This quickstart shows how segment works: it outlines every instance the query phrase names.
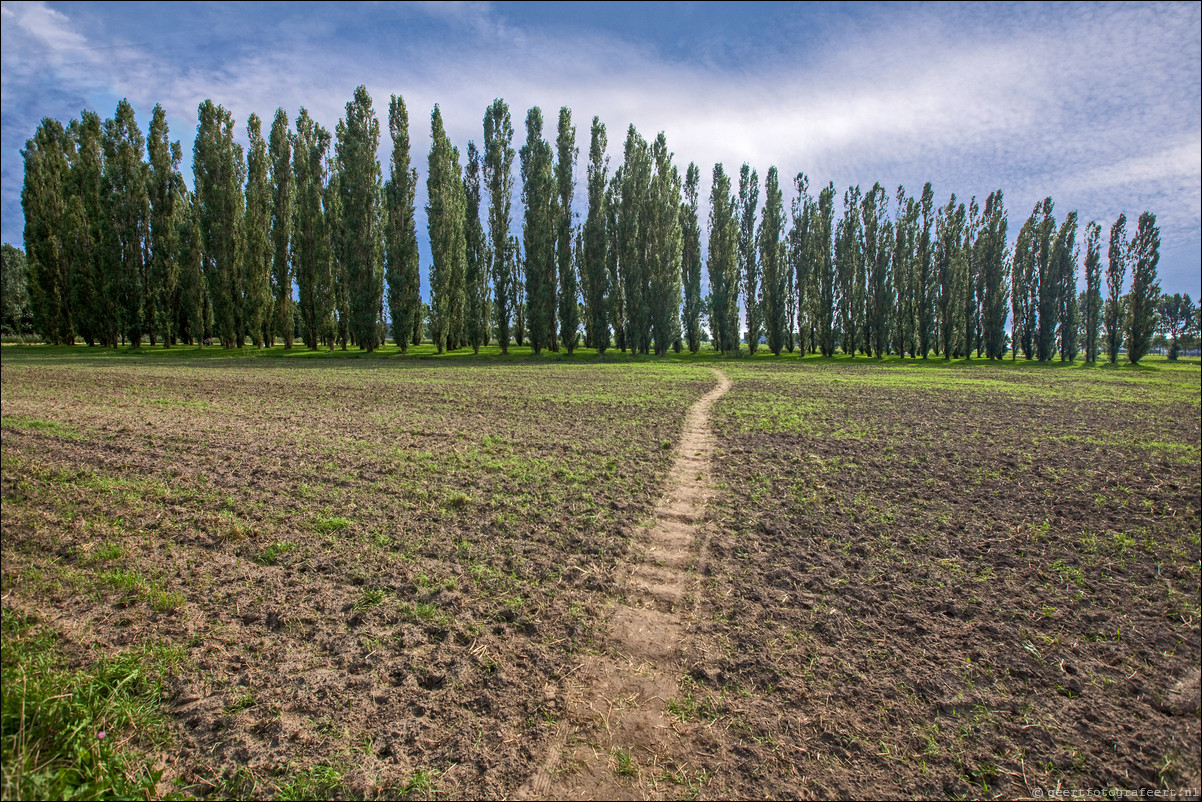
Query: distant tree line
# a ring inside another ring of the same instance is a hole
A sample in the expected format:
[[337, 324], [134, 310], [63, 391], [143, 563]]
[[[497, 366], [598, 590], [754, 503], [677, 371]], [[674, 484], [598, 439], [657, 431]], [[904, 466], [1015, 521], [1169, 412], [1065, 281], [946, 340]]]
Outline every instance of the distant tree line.
[[[407, 109], [401, 96], [391, 96], [387, 124], [393, 152], [386, 177], [376, 159], [382, 129], [367, 91], [360, 86], [331, 135], [302, 108], [294, 122], [279, 108], [266, 135], [257, 114], [247, 119], [245, 153], [229, 111], [207, 99], [198, 109], [191, 191], [180, 174], [181, 144], [170, 140], [164, 109], [156, 106], [145, 138], [124, 99], [108, 121], [87, 110], [66, 125], [45, 118], [23, 152], [28, 320], [48, 342], [111, 346], [126, 343], [269, 345], [378, 349], [389, 335], [402, 351], [426, 338], [442, 350], [528, 342], [536, 353], [583, 347], [659, 354], [702, 347], [704, 324], [715, 349], [734, 354], [741, 348], [848, 354], [1002, 358], [1116, 360], [1123, 349], [1134, 363], [1147, 352], [1159, 321], [1171, 322], [1174, 343], [1197, 327], [1192, 301], [1164, 306], [1157, 281], [1159, 234], [1154, 214], [1143, 214], [1131, 239], [1123, 215], [1111, 227], [1105, 256], [1099, 224], [1085, 225], [1085, 293], [1076, 292], [1081, 263], [1076, 212], [1056, 222], [1051, 197], [1038, 203], [1010, 246], [1003, 193], [937, 205], [930, 182], [918, 194], [852, 187], [843, 192], [840, 219], [834, 184], [812, 190], [804, 172], [793, 177], [796, 198], [786, 210], [778, 169], [770, 166], [761, 188], [757, 172], [745, 163], [735, 177], [714, 165], [706, 231], [702, 230], [699, 166], [679, 170], [662, 132], [649, 142], [631, 124], [626, 132], [620, 165], [610, 171], [606, 126], [593, 117], [584, 174], [577, 175], [577, 131], [569, 108], [560, 109], [552, 141], [537, 106], [525, 115], [525, 141], [516, 150], [510, 109], [498, 98], [484, 112], [482, 147], [469, 141], [464, 157], [448, 138], [438, 106], [431, 113], [431, 146], [426, 164], [429, 303], [422, 302], [415, 209], [419, 173], [412, 161]], [[572, 208], [578, 178], [586, 184], [587, 209]], [[520, 178], [521, 210], [514, 211], [515, 168]], [[710, 294], [701, 297], [703, 262]], [[521, 238], [510, 234], [520, 214]]]

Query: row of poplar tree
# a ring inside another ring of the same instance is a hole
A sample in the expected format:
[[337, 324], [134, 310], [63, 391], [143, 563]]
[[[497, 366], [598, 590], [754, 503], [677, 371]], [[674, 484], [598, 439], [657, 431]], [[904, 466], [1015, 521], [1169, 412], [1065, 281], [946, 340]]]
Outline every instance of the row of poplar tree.
[[[22, 197], [31, 300], [39, 329], [48, 342], [104, 345], [219, 341], [225, 346], [292, 344], [296, 331], [310, 348], [352, 344], [373, 351], [390, 335], [402, 350], [428, 336], [440, 350], [528, 341], [535, 352], [586, 347], [660, 353], [701, 347], [703, 317], [718, 351], [737, 352], [744, 339], [753, 353], [762, 339], [773, 353], [800, 348], [810, 352], [1004, 357], [1050, 360], [1144, 355], [1156, 324], [1158, 233], [1154, 214], [1144, 213], [1129, 240], [1123, 216], [1110, 229], [1104, 282], [1101, 226], [1085, 226], [1085, 293], [1077, 293], [1080, 258], [1076, 212], [1056, 223], [1050, 197], [1037, 205], [1011, 247], [1002, 193], [936, 206], [929, 182], [917, 196], [897, 188], [891, 217], [888, 192], [880, 185], [844, 191], [839, 221], [833, 183], [812, 194], [805, 173], [794, 177], [795, 200], [786, 210], [776, 166], [767, 172], [761, 209], [757, 172], [744, 163], [735, 182], [720, 163], [713, 167], [705, 257], [709, 294], [701, 296], [703, 257], [698, 167], [690, 162], [682, 178], [662, 132], [650, 142], [629, 126], [621, 164], [610, 174], [605, 125], [593, 117], [586, 170], [588, 208], [582, 221], [573, 209], [579, 151], [570, 109], [561, 108], [554, 143], [544, 138], [542, 110], [529, 109], [519, 151], [508, 105], [496, 99], [484, 113], [482, 149], [469, 141], [464, 165], [446, 133], [439, 108], [433, 108], [428, 166], [429, 306], [422, 303], [408, 113], [401, 97], [392, 95], [387, 115], [393, 153], [386, 178], [377, 159], [381, 128], [366, 89], [359, 86], [332, 135], [301, 108], [293, 126], [280, 108], [265, 138], [258, 115], [247, 119], [245, 154], [229, 111], [207, 100], [199, 106], [191, 191], [182, 179], [180, 142], [170, 142], [165, 111], [156, 106], [145, 138], [125, 100], [108, 121], [89, 111], [65, 125], [47, 117], [27, 143]], [[521, 182], [521, 239], [512, 235], [515, 158]]]

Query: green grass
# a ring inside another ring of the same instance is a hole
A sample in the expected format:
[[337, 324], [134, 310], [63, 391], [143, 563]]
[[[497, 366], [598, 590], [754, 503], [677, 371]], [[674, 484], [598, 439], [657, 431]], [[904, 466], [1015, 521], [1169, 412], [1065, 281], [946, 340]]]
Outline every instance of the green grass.
[[29, 431], [41, 432], [55, 435], [67, 439], [78, 439], [80, 436], [73, 426], [55, 421], [40, 419], [27, 416], [11, 415], [2, 415], [0, 419], [0, 426]]
[[335, 798], [342, 782], [343, 772], [333, 766], [321, 764], [295, 774], [290, 781], [279, 788], [277, 799], [282, 800], [327, 800]]
[[101, 658], [86, 668], [68, 670], [54, 635], [20, 614], [4, 608], [0, 613], [2, 624], [2, 672], [3, 701], [0, 734], [3, 760], [2, 795], [5, 799], [96, 799], [154, 797], [161, 773], [138, 751], [121, 745], [132, 738], [145, 748], [161, 748], [166, 745], [166, 728], [160, 702], [164, 675], [180, 660], [181, 651], [150, 647]]
[[289, 552], [294, 548], [294, 544], [289, 541], [277, 540], [265, 547], [254, 557], [254, 561], [259, 564], [264, 566], [275, 565], [281, 556]]

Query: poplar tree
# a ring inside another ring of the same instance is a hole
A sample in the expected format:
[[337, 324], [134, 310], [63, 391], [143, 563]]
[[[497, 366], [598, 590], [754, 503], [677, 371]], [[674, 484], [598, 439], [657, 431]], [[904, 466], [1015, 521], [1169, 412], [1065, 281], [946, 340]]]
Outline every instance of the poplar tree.
[[206, 99], [198, 109], [198, 125], [193, 158], [194, 182], [199, 221], [204, 245], [203, 267], [216, 331], [224, 348], [243, 346], [243, 295], [241, 262], [242, 186], [245, 176], [242, 149], [234, 140], [234, 123], [230, 112]]
[[[124, 99], [118, 103], [114, 118], [104, 122], [102, 137], [104, 160], [102, 175], [102, 204], [107, 210], [103, 240], [103, 268], [107, 294], [116, 300], [117, 313], [116, 330], [135, 347], [139, 347], [145, 330], [145, 291], [148, 281], [147, 241], [149, 237], [149, 199], [147, 191], [148, 167], [144, 160], [145, 140], [138, 128], [132, 106]], [[235, 203], [235, 214], [241, 211]]]
[[181, 186], [177, 201], [177, 236], [179, 244], [179, 300], [176, 327], [184, 343], [202, 345], [206, 333], [207, 322], [205, 312], [208, 306], [203, 270], [204, 246], [197, 208], [191, 193]]
[[489, 194], [488, 229], [492, 261], [491, 270], [493, 285], [493, 318], [502, 353], [508, 353], [517, 276], [513, 273], [514, 257], [509, 246], [513, 184], [513, 161], [516, 153], [511, 145], [514, 131], [508, 107], [502, 99], [495, 99], [486, 111], [484, 119], [484, 148], [483, 179]]
[[651, 300], [648, 296], [647, 236], [646, 209], [652, 171], [652, 155], [646, 140], [630, 124], [624, 147], [624, 159], [621, 171], [620, 205], [615, 236], [620, 249], [618, 267], [624, 289], [627, 339], [632, 352], [648, 353], [651, 339], [650, 308]]
[[1050, 360], [1055, 350], [1057, 326], [1059, 322], [1062, 286], [1053, 258], [1057, 229], [1055, 220], [1052, 215], [1053, 203], [1049, 196], [1038, 206], [1039, 216], [1034, 232], [1033, 251], [1037, 291], [1037, 322], [1036, 357], [1041, 362]]
[[652, 146], [653, 170], [644, 216], [647, 246], [647, 295], [650, 317], [651, 334], [657, 355], [663, 356], [680, 340], [681, 268], [681, 227], [680, 223], [681, 183], [678, 171], [672, 164], [672, 154], [668, 149], [665, 133], [660, 132]]
[[619, 237], [619, 227], [621, 207], [621, 188], [623, 184], [623, 169], [620, 165], [606, 186], [605, 199], [606, 261], [606, 274], [608, 291], [609, 325], [613, 332], [614, 345], [625, 354], [629, 339], [628, 317], [626, 308], [624, 278], [620, 268], [620, 259], [622, 252], [622, 244]]
[[418, 177], [416, 170], [411, 167], [409, 121], [403, 97], [392, 95], [389, 106], [389, 128], [392, 145], [389, 178], [384, 187], [384, 224], [385, 274], [392, 338], [402, 353], [406, 352], [420, 323], [420, 288], [419, 257], [415, 215], [415, 196]]
[[465, 319], [465, 334], [467, 343], [473, 347], [473, 353], [478, 354], [480, 346], [487, 341], [489, 323], [488, 272], [490, 260], [485, 232], [480, 218], [481, 202], [481, 159], [474, 143], [469, 141], [467, 151], [467, 165], [464, 179], [465, 191], [465, 229], [466, 261], [465, 284], [466, 296]]
[[607, 138], [604, 124], [594, 115], [590, 135], [589, 164], [587, 171], [588, 193], [588, 212], [583, 231], [583, 256], [581, 260], [581, 279], [585, 310], [585, 324], [590, 344], [603, 355], [609, 344], [610, 338], [609, 314], [608, 245], [607, 218], [608, 214], [606, 193], [608, 176]]
[[700, 171], [695, 163], [690, 162], [686, 170], [684, 186], [684, 202], [681, 206], [682, 258], [682, 280], [684, 297], [683, 314], [683, 329], [689, 352], [695, 353], [699, 352], [701, 341], [701, 246], [701, 235], [699, 221], [699, 189]]
[[981, 273], [981, 286], [982, 334], [986, 357], [990, 359], [1002, 359], [1005, 354], [1005, 328], [1007, 316], [1008, 292], [1006, 276], [1007, 236], [1008, 222], [1000, 189], [989, 195], [986, 201], [981, 228], [976, 247]]
[[579, 313], [579, 287], [574, 264], [572, 249], [573, 214], [572, 207], [575, 185], [575, 164], [579, 150], [575, 143], [577, 130], [571, 123], [571, 111], [565, 106], [560, 109], [557, 130], [557, 159], [554, 169], [555, 188], [557, 193], [554, 206], [555, 240], [555, 252], [558, 271], [558, 306], [559, 338], [570, 356], [573, 352], [577, 342], [580, 322]]
[[1112, 364], [1117, 363], [1118, 354], [1123, 345], [1124, 330], [1126, 321], [1123, 293], [1130, 250], [1125, 230], [1127, 217], [1121, 214], [1110, 230], [1108, 249], [1108, 262], [1106, 278], [1108, 296], [1104, 307], [1104, 346], [1108, 360]]
[[1099, 335], [1102, 317], [1100, 227], [1096, 222], [1092, 221], [1086, 226], [1086, 255], [1084, 264], [1086, 284], [1084, 300], [1082, 327], [1085, 351], [1085, 359], [1087, 363], [1096, 363], [1098, 354]]
[[975, 346], [979, 356], [981, 351], [979, 330], [980, 326], [980, 308], [979, 304], [980, 272], [975, 246], [981, 223], [980, 207], [974, 195], [968, 205], [968, 213], [965, 219], [958, 272], [961, 298], [960, 321], [962, 327], [958, 341], [962, 357], [971, 358]]
[[710, 291], [710, 306], [709, 315], [715, 348], [723, 354], [737, 353], [739, 347], [738, 220], [737, 198], [731, 194], [731, 182], [720, 162], [713, 167], [710, 202], [707, 267]]
[[267, 143], [262, 135], [260, 118], [253, 113], [248, 117], [247, 130], [249, 145], [247, 156], [247, 177], [245, 195], [244, 242], [243, 262], [245, 295], [244, 312], [247, 330], [255, 347], [260, 347], [270, 339], [268, 332], [271, 326], [271, 284], [273, 253], [271, 234], [272, 190], [269, 177], [269, 164]]
[[898, 356], [908, 354], [913, 359], [917, 354], [916, 318], [917, 258], [917, 249], [920, 205], [913, 197], [907, 197], [903, 186], [899, 186], [896, 195], [897, 206], [892, 266], [895, 297], [894, 308], [893, 347]]
[[919, 350], [923, 359], [926, 359], [934, 344], [935, 333], [935, 300], [937, 287], [933, 265], [932, 242], [931, 238], [933, 219], [933, 191], [930, 181], [924, 185], [919, 205], [921, 213], [921, 227], [918, 231], [915, 258], [915, 281], [913, 286], [916, 332]]
[[762, 211], [757, 240], [762, 279], [760, 305], [767, 345], [774, 355], [779, 356], [785, 345], [791, 325], [787, 315], [788, 267], [783, 247], [785, 230], [785, 213], [777, 168], [771, 165], [765, 179], [765, 203]]
[[345, 108], [345, 122], [341, 126], [336, 147], [341, 176], [339, 188], [345, 231], [343, 254], [349, 336], [362, 349], [370, 352], [381, 346], [379, 320], [383, 301], [384, 283], [380, 200], [381, 192], [381, 171], [376, 155], [379, 148], [380, 124], [365, 86], [359, 85]]
[[791, 272], [796, 318], [789, 323], [796, 326], [803, 355], [808, 345], [812, 345], [809, 335], [810, 325], [809, 306], [812, 263], [809, 252], [812, 245], [810, 228], [814, 214], [813, 201], [808, 192], [808, 176], [799, 172], [794, 179], [795, 196], [791, 205], [791, 225], [788, 237], [788, 268]]
[[738, 206], [739, 222], [738, 254], [740, 275], [742, 280], [749, 349], [751, 354], [755, 354], [763, 327], [763, 314], [760, 287], [760, 274], [755, 241], [755, 220], [759, 194], [758, 175], [745, 162], [740, 169]]
[[816, 292], [814, 310], [816, 331], [822, 356], [834, 356], [836, 342], [835, 321], [835, 297], [837, 280], [832, 252], [832, 238], [834, 231], [834, 203], [835, 191], [833, 183], [829, 183], [818, 195], [818, 212], [814, 222], [813, 271], [815, 275]]
[[428, 160], [427, 186], [428, 190], [427, 216], [432, 259], [430, 271], [431, 297], [431, 335], [439, 354], [445, 349], [454, 350], [460, 347], [463, 336], [463, 317], [466, 264], [466, 239], [465, 234], [466, 200], [457, 147], [453, 147], [445, 131], [439, 106], [435, 105], [431, 118], [432, 145]]
[[835, 242], [835, 265], [836, 281], [835, 298], [838, 320], [838, 339], [844, 353], [852, 356], [856, 353], [858, 336], [860, 328], [860, 311], [859, 306], [862, 302], [863, 294], [859, 286], [859, 278], [862, 274], [862, 257], [860, 253], [861, 229], [859, 214], [861, 192], [859, 186], [848, 188], [844, 195], [844, 211], [837, 227]]
[[104, 318], [115, 319], [115, 306], [107, 310], [103, 282], [103, 238], [106, 211], [102, 203], [101, 192], [103, 157], [100, 116], [85, 110], [78, 121], [73, 121], [67, 128], [68, 136], [74, 141], [68, 150], [69, 166], [69, 188], [62, 240], [69, 263], [68, 273], [69, 299], [73, 329], [90, 347], [100, 341], [103, 346], [111, 343], [102, 339]]
[[156, 333], [161, 334], [164, 345], [168, 347], [175, 343], [178, 296], [178, 254], [179, 248], [176, 206], [179, 197], [178, 186], [182, 179], [178, 172], [182, 154], [180, 144], [170, 142], [165, 110], [157, 104], [152, 114], [148, 140], [149, 173], [148, 192], [150, 207], [149, 245], [150, 257], [149, 284], [146, 294], [147, 325], [154, 345]]
[[283, 338], [285, 350], [291, 349], [293, 342], [293, 270], [290, 249], [293, 209], [294, 183], [291, 164], [292, 150], [288, 116], [281, 107], [276, 111], [270, 134], [269, 159], [271, 194], [271, 222], [273, 321], [268, 328], [267, 343], [273, 346], [275, 333]]
[[29, 283], [30, 304], [35, 326], [46, 342], [53, 345], [72, 344], [74, 340], [70, 306], [69, 268], [66, 248], [61, 236], [65, 226], [64, 188], [68, 175], [66, 133], [60, 122], [45, 117], [22, 152], [25, 166], [22, 200], [25, 224], [24, 237]]
[[935, 268], [938, 283], [939, 343], [945, 359], [951, 358], [953, 351], [960, 307], [960, 286], [962, 279], [960, 267], [962, 243], [966, 212], [963, 202], [957, 206], [954, 192], [947, 205], [938, 211], [936, 221]]
[[315, 351], [319, 346], [332, 308], [331, 296], [330, 248], [323, 205], [323, 195], [326, 173], [326, 155], [330, 142], [330, 133], [312, 119], [303, 106], [298, 114], [293, 150], [293, 169], [296, 192], [292, 230], [292, 259], [297, 283], [302, 335], [307, 346]]
[[526, 118], [527, 141], [520, 151], [521, 173], [523, 184], [522, 197], [525, 208], [523, 231], [525, 274], [526, 317], [524, 322], [535, 354], [540, 354], [543, 348], [556, 349], [556, 228], [555, 190], [551, 146], [542, 136], [542, 110], [537, 106], [530, 109]]
[[1076, 243], [1077, 235], [1077, 214], [1074, 210], [1067, 215], [1058, 232], [1053, 247], [1053, 268], [1054, 280], [1058, 282], [1059, 351], [1061, 361], [1074, 362], [1078, 347], [1080, 326], [1077, 287], [1077, 267], [1079, 254]]
[[893, 244], [893, 227], [887, 216], [887, 196], [884, 187], [877, 182], [861, 201], [861, 213], [863, 244], [861, 249], [867, 275], [867, 284], [865, 304], [864, 346], [866, 351], [880, 358], [887, 352], [891, 330], [892, 306], [893, 301], [890, 268]]
[[[349, 326], [349, 304], [346, 265], [347, 232], [342, 201], [342, 173], [339, 160], [336, 155], [329, 158], [328, 173], [329, 177], [323, 193], [323, 204], [328, 245], [331, 301], [333, 316], [328, 321], [323, 340], [332, 351], [336, 344], [346, 351], [350, 335]], [[335, 129], [335, 141], [342, 139], [344, 122], [340, 120]]]
[[515, 342], [520, 348], [527, 339], [526, 314], [525, 269], [520, 240], [516, 237], [510, 236], [508, 254], [511, 261], [513, 281], [512, 296], [512, 307], [515, 313], [514, 332]]
[[1157, 325], [1156, 304], [1161, 294], [1157, 274], [1159, 255], [1159, 231], [1154, 213], [1144, 212], [1140, 217], [1136, 234], [1130, 244], [1130, 256], [1133, 267], [1131, 289], [1129, 294], [1126, 337], [1128, 358], [1132, 364], [1137, 364], [1148, 351]]
[[1036, 268], [1037, 254], [1036, 240], [1040, 205], [1038, 203], [1031, 215], [1023, 225], [1016, 239], [1012, 267], [1012, 305], [1013, 309], [1012, 332], [1012, 361], [1016, 358], [1021, 347], [1025, 360], [1034, 358], [1038, 301], [1038, 276]]

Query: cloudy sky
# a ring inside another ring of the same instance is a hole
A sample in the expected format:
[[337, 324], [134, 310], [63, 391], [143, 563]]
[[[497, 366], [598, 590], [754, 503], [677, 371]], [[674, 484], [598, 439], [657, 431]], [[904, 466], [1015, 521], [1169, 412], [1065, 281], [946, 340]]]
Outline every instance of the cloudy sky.
[[166, 108], [172, 133], [190, 155], [198, 104], [208, 97], [230, 109], [241, 126], [252, 111], [268, 120], [281, 105], [293, 119], [302, 104], [331, 131], [358, 84], [365, 84], [384, 118], [390, 93], [402, 94], [410, 111], [414, 162], [423, 178], [417, 202], [423, 205], [429, 112], [439, 102], [452, 138], [464, 152], [468, 139], [481, 142], [483, 110], [496, 96], [508, 100], [520, 142], [526, 109], [538, 104], [552, 123], [560, 105], [572, 108], [582, 152], [587, 153], [588, 122], [597, 114], [607, 126], [615, 166], [628, 123], [650, 138], [663, 130], [680, 166], [697, 161], [706, 180], [718, 160], [733, 174], [747, 161], [763, 175], [776, 164], [786, 184], [801, 170], [816, 184], [904, 186], [913, 193], [932, 180], [937, 201], [1004, 190], [1013, 236], [1039, 199], [1051, 194], [1058, 219], [1071, 210], [1108, 228], [1119, 213], [1156, 212], [1162, 239], [1160, 273], [1163, 289], [1199, 296], [1202, 255], [1202, 7], [1197, 3], [1152, 5], [1020, 4], [591, 4], [45, 3], [2, 3], [2, 240], [21, 243], [21, 149], [43, 116], [67, 121], [86, 108], [110, 117], [120, 97], [128, 97], [144, 130], [156, 101]]

